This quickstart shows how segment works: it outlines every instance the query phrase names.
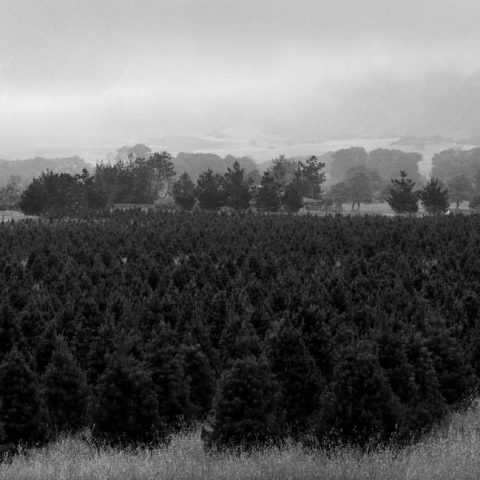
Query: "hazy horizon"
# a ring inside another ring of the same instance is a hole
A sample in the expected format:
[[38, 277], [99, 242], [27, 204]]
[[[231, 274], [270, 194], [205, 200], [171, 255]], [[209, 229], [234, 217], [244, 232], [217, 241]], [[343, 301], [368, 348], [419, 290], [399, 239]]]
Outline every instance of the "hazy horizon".
[[473, 1], [432, 0], [388, 2], [378, 0], [323, 2], [308, 0], [291, 1], [173, 0], [135, 2], [122, 0], [0, 0], [0, 158], [14, 157], [28, 151], [68, 148], [96, 148], [140, 142], [152, 143], [166, 135], [196, 135], [220, 138], [250, 138], [276, 136], [297, 141], [360, 136], [431, 135], [437, 134], [461, 138], [480, 134], [480, 28], [480, 4]]

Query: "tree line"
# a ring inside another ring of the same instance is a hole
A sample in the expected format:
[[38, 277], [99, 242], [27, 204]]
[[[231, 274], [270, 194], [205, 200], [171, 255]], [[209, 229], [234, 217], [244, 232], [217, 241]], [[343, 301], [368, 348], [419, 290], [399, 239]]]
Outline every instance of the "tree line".
[[187, 173], [183, 173], [178, 180], [174, 181], [176, 175], [170, 153], [154, 153], [148, 159], [132, 157], [125, 161], [121, 159], [114, 163], [99, 163], [93, 176], [85, 169], [79, 174], [55, 173], [48, 171], [33, 180], [29, 186], [22, 192], [19, 204], [22, 211], [28, 214], [71, 215], [81, 211], [105, 209], [114, 204], [152, 204], [162, 196], [167, 196], [170, 192], [179, 207], [188, 210], [197, 204], [203, 209], [214, 210], [225, 206], [236, 210], [249, 208], [252, 198], [256, 201], [257, 208], [269, 211], [276, 211], [282, 206], [289, 211], [297, 211], [303, 206], [303, 196], [321, 199], [321, 186], [325, 178], [323, 171], [324, 165], [315, 156], [295, 163], [292, 180], [287, 184], [286, 171], [281, 161], [275, 162], [272, 167], [264, 173], [260, 180], [260, 185], [256, 186], [253, 178], [248, 177], [238, 161], [234, 162], [223, 175], [209, 168], [201, 173], [195, 185]]
[[433, 218], [327, 217], [280, 215], [257, 215], [240, 211], [231, 215], [214, 213], [114, 211], [71, 220], [8, 222], [0, 225], [0, 443], [4, 446], [41, 443], [63, 432], [90, 428], [94, 439], [120, 444], [166, 441], [171, 432], [201, 422], [205, 425], [203, 439], [209, 447], [250, 446], [293, 438], [313, 446], [336, 440], [361, 445], [382, 442], [410, 443], [476, 392], [480, 375], [480, 297], [478, 293], [480, 242], [480, 221], [477, 215]]

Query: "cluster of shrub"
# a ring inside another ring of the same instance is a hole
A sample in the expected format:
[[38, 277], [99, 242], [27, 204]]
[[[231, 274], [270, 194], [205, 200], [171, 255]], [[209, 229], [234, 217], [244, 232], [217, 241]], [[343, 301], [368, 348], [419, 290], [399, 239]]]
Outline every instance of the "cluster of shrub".
[[361, 445], [385, 441], [409, 442], [432, 427], [448, 410], [461, 404], [477, 388], [480, 375], [480, 261], [480, 218], [474, 215], [419, 219], [368, 217], [259, 216], [245, 212], [234, 214], [118, 211], [85, 219], [62, 221], [29, 221], [0, 224], [0, 442], [4, 445], [41, 443], [61, 432], [90, 428], [95, 438], [113, 442], [160, 442], [178, 428], [207, 421], [205, 443], [216, 446], [253, 445], [292, 438], [320, 444], [332, 438]]

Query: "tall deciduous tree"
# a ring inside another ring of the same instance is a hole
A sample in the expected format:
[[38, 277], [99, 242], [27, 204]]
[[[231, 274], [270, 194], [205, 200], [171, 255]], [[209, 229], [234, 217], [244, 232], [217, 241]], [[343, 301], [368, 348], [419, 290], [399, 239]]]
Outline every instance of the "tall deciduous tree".
[[456, 203], [456, 208], [458, 209], [460, 203], [464, 201], [468, 201], [472, 199], [474, 193], [473, 182], [466, 174], [462, 173], [450, 179], [447, 184], [450, 200]]
[[371, 179], [368, 170], [363, 167], [357, 167], [350, 169], [347, 173], [347, 177], [346, 182], [349, 195], [349, 199], [352, 205], [352, 211], [356, 203], [359, 209], [361, 203], [370, 203], [372, 200], [373, 191]]

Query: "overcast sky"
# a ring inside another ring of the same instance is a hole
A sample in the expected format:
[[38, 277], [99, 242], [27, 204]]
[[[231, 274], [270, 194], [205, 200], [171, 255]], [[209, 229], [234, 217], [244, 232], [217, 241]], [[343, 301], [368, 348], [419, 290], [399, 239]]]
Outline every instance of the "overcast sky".
[[330, 111], [350, 89], [390, 80], [415, 85], [438, 72], [454, 72], [467, 78], [480, 71], [480, 1], [469, 0], [150, 0], [0, 0], [0, 149], [16, 142], [101, 142], [107, 139], [134, 139], [170, 133], [193, 133], [212, 129], [257, 127], [283, 115], [298, 114], [299, 108], [314, 104]]

